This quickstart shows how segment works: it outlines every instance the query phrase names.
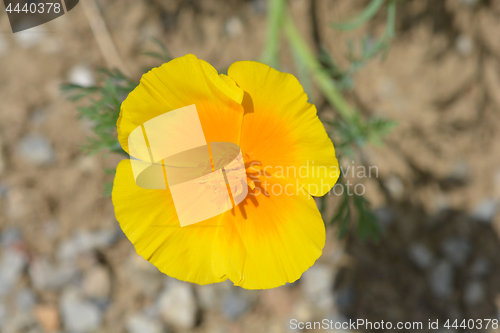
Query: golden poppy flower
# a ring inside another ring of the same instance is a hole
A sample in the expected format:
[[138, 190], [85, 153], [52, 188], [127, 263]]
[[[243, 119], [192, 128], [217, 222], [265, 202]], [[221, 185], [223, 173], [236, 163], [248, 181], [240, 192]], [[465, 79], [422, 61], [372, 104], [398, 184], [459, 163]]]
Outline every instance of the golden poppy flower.
[[140, 187], [135, 183], [130, 160], [121, 161], [117, 169], [112, 195], [116, 217], [128, 239], [132, 242], [137, 252], [164, 273], [174, 278], [199, 284], [215, 283], [230, 279], [234, 284], [247, 289], [273, 288], [298, 279], [320, 256], [325, 242], [325, 225], [311, 195], [324, 196], [336, 183], [339, 173], [334, 147], [317, 115], [315, 106], [307, 102], [307, 97], [298, 81], [293, 75], [280, 72], [258, 62], [244, 61], [233, 63], [228, 70], [228, 75], [220, 74], [208, 63], [191, 54], [175, 59], [145, 74], [137, 87], [123, 103], [117, 124], [119, 141], [125, 151], [129, 152], [128, 139], [133, 130], [149, 120], [170, 111], [195, 104], [204, 134], [207, 142], [229, 142], [239, 146], [244, 160], [249, 186], [247, 197], [237, 206], [219, 215], [192, 225], [181, 227], [169, 189], [148, 189]]

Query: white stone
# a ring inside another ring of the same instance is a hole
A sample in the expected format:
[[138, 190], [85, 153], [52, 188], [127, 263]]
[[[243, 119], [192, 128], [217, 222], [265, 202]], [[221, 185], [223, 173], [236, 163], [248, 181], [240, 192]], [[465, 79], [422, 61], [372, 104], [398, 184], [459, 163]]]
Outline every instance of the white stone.
[[304, 272], [300, 280], [300, 284], [306, 298], [307, 298], [320, 308], [326, 311], [333, 306], [334, 301], [332, 288], [335, 276], [335, 272], [333, 268], [323, 264], [317, 263], [305, 272]]
[[498, 210], [498, 201], [493, 199], [488, 199], [479, 203], [473, 211], [472, 213], [472, 217], [476, 220], [480, 222], [487, 223], [491, 223], [493, 220]]
[[315, 312], [310, 302], [307, 301], [302, 299], [299, 299], [294, 305], [292, 310], [293, 318], [298, 320], [299, 321], [310, 321], [313, 317]]
[[67, 239], [60, 244], [58, 252], [58, 256], [60, 260], [75, 260], [79, 255], [87, 253], [92, 250], [97, 248], [98, 249], [106, 248], [115, 242], [119, 236], [117, 227], [112, 229], [107, 229], [94, 231], [92, 232], [84, 230], [78, 230], [71, 238]]
[[91, 299], [100, 300], [106, 300], [109, 298], [111, 290], [111, 279], [110, 274], [108, 269], [101, 265], [96, 265], [85, 271], [83, 279], [83, 289], [86, 296]]
[[66, 262], [58, 265], [54, 265], [44, 258], [36, 258], [30, 263], [28, 271], [33, 285], [37, 290], [45, 290], [49, 289], [55, 290], [60, 289], [78, 276], [78, 271], [75, 266], [75, 262]]
[[404, 185], [402, 180], [398, 177], [393, 175], [389, 177], [385, 184], [392, 197], [398, 200], [402, 199], [402, 198], [404, 194]]
[[5, 295], [9, 293], [16, 284], [20, 277], [25, 266], [26, 266], [27, 260], [23, 253], [20, 252], [13, 249], [3, 249], [0, 261], [0, 298]]
[[464, 56], [467, 56], [471, 54], [474, 48], [474, 46], [473, 42], [471, 38], [465, 35], [459, 35], [455, 41], [455, 45], [459, 53]]
[[37, 26], [32, 28], [18, 32], [13, 34], [14, 39], [19, 46], [24, 49], [30, 49], [39, 44], [43, 42], [45, 36], [46, 36], [47, 32], [43, 30], [40, 26]]
[[166, 285], [158, 300], [158, 305], [161, 316], [166, 323], [180, 330], [188, 330], [195, 326], [197, 308], [192, 286], [188, 283], [170, 279]]
[[164, 276], [155, 266], [144, 259], [134, 251], [131, 254], [127, 262], [126, 266], [127, 272], [127, 276], [131, 284], [144, 294], [149, 296], [153, 296], [157, 294], [161, 287], [163, 282]]
[[153, 318], [149, 318], [143, 315], [139, 314], [138, 315], [134, 315], [128, 319], [127, 324], [127, 331], [130, 333], [160, 333], [164, 332], [162, 325], [159, 321]]
[[65, 290], [60, 300], [60, 309], [62, 316], [63, 324], [66, 331], [82, 333], [96, 331], [101, 325], [102, 321], [102, 317], [100, 309], [92, 303], [83, 299], [77, 290], [69, 289]]
[[232, 38], [232, 37], [236, 37], [241, 35], [243, 31], [243, 24], [241, 20], [237, 17], [231, 17], [226, 21], [225, 28], [227, 35]]
[[33, 292], [29, 289], [26, 288], [21, 290], [16, 294], [16, 300], [15, 298], [17, 310], [18, 309], [24, 312], [28, 312], [32, 310], [35, 304], [36, 300], [36, 298]]
[[29, 135], [22, 138], [18, 146], [18, 150], [22, 159], [26, 162], [33, 165], [37, 166], [49, 164], [53, 162], [55, 158], [55, 154], [51, 144], [45, 137], [38, 135]]
[[91, 70], [87, 65], [83, 64], [80, 64], [75, 66], [70, 70], [68, 74], [68, 78], [69, 82], [78, 85], [85, 87], [90, 87], [95, 85], [95, 81], [94, 76]]

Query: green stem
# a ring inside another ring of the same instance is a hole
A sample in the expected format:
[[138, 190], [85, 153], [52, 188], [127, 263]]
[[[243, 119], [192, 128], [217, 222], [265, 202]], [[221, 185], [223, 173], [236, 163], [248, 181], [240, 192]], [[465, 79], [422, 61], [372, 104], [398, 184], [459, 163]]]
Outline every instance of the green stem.
[[356, 112], [348, 102], [344, 98], [336, 86], [329, 73], [325, 70], [301, 35], [289, 14], [284, 17], [284, 27], [285, 33], [290, 44], [296, 54], [305, 63], [318, 87], [330, 104], [336, 108], [344, 121], [348, 122], [352, 119]]
[[286, 5], [286, 0], [271, 0], [269, 7], [267, 35], [265, 44], [263, 52], [261, 56], [261, 61], [276, 69], [278, 68], [279, 64], [279, 57], [280, 33], [282, 26]]
[[351, 20], [347, 22], [339, 23], [332, 23], [332, 27], [339, 30], [352, 30], [359, 27], [367, 22], [372, 18], [373, 18], [380, 8], [385, 1], [386, 0], [372, 0], [370, 4], [366, 8], [366, 9], [356, 16]]

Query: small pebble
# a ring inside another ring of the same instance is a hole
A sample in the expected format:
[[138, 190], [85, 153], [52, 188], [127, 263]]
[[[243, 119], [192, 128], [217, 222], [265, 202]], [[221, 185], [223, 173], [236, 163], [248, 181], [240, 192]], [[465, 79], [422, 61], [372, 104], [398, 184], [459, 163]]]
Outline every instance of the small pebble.
[[78, 168], [83, 174], [90, 175], [100, 169], [99, 164], [97, 159], [96, 156], [81, 156], [76, 163]]
[[460, 3], [467, 6], [472, 7], [478, 3], [478, 0], [460, 0]]
[[388, 207], [380, 207], [376, 209], [375, 208], [374, 213], [377, 219], [378, 224], [383, 228], [381, 229], [385, 229], [391, 225], [395, 220], [395, 215], [392, 209]]
[[420, 268], [422, 269], [426, 269], [431, 267], [434, 261], [434, 257], [433, 253], [429, 250], [427, 246], [419, 243], [420, 244], [415, 244], [410, 247], [409, 252], [410, 259]]
[[260, 14], [262, 14], [266, 12], [267, 10], [267, 2], [264, 0], [252, 0], [252, 7], [255, 13]]
[[76, 231], [72, 237], [63, 241], [60, 245], [58, 251], [58, 255], [59, 259], [64, 261], [66, 260], [73, 261], [80, 255], [87, 253], [95, 249], [100, 249], [108, 247], [118, 240], [121, 234], [117, 228], [101, 230], [92, 232], [81, 230]]
[[486, 294], [484, 284], [480, 281], [472, 281], [467, 284], [464, 291], [464, 301], [467, 306], [472, 307], [484, 302]]
[[231, 17], [226, 21], [225, 28], [227, 35], [232, 38], [236, 37], [241, 35], [243, 31], [243, 24], [241, 20], [237, 17]]
[[0, 245], [4, 248], [8, 248], [14, 246], [19, 242], [22, 241], [22, 236], [20, 230], [16, 228], [8, 228], [4, 230], [0, 236]]
[[32, 327], [35, 322], [35, 319], [30, 311], [27, 312], [18, 311], [9, 313], [6, 317], [5, 321], [2, 326], [2, 333], [13, 333], [26, 332], [31, 325]]
[[334, 269], [332, 267], [322, 264], [317, 263], [306, 271], [302, 276], [300, 280], [302, 290], [305, 296], [312, 301], [316, 301], [324, 295], [332, 293], [332, 286], [335, 273]]
[[60, 229], [60, 224], [55, 220], [48, 220], [43, 226], [43, 232], [44, 234], [47, 238], [52, 240], [56, 238], [59, 233]]
[[456, 161], [452, 167], [448, 176], [448, 179], [454, 182], [462, 184], [467, 182], [468, 179], [470, 174], [470, 168], [468, 164], [465, 160], [459, 159], [460, 160]]
[[295, 303], [292, 311], [293, 317], [293, 318], [298, 320], [299, 321], [309, 321], [313, 318], [315, 310], [311, 304], [311, 303], [305, 300], [301, 299]]
[[36, 300], [35, 294], [29, 289], [23, 289], [17, 293], [15, 300], [16, 305], [17, 309], [23, 312], [31, 312], [35, 304]]
[[390, 177], [389, 177], [385, 184], [390, 194], [393, 198], [397, 200], [401, 200], [403, 198], [404, 192], [404, 185], [402, 180], [398, 177], [394, 175]]
[[68, 76], [68, 80], [70, 83], [84, 87], [91, 87], [95, 85], [95, 81], [94, 76], [91, 70], [87, 65], [83, 64], [79, 64], [70, 69]]
[[139, 315], [134, 315], [129, 318], [127, 322], [127, 332], [132, 333], [160, 333], [164, 332], [163, 328], [161, 324], [158, 320], [150, 318], [146, 316], [138, 314]]
[[474, 47], [472, 39], [470, 37], [463, 35], [459, 35], [455, 41], [455, 45], [459, 53], [464, 56], [469, 56], [472, 52]]
[[448, 261], [442, 261], [435, 266], [431, 272], [430, 277], [430, 286], [433, 293], [435, 297], [442, 299], [446, 299], [450, 298], [453, 292], [454, 284], [454, 272], [453, 267]]
[[492, 199], [488, 199], [479, 203], [473, 211], [472, 213], [472, 217], [476, 220], [480, 222], [487, 223], [491, 223], [493, 220], [498, 210], [498, 203], [496, 200]]
[[56, 290], [60, 289], [73, 280], [79, 277], [79, 273], [74, 262], [69, 262], [61, 263], [57, 265], [53, 265], [50, 261], [45, 258], [36, 258], [30, 262], [28, 270], [33, 286], [38, 290]]
[[467, 261], [471, 253], [471, 245], [469, 240], [464, 238], [458, 237], [451, 237], [444, 240], [442, 244], [442, 249], [447, 259], [452, 263], [458, 266], [463, 266]]
[[41, 328], [46, 332], [54, 333], [60, 331], [60, 317], [59, 312], [57, 307], [53, 305], [37, 305], [34, 310], [34, 314], [37, 321]]
[[317, 263], [306, 271], [300, 279], [301, 287], [305, 295], [317, 308], [326, 313], [333, 308], [335, 301], [333, 293], [333, 283], [336, 271], [330, 266]]
[[18, 146], [18, 151], [22, 159], [29, 164], [32, 164], [36, 166], [46, 165], [52, 163], [55, 158], [55, 154], [51, 144], [45, 137], [38, 135], [28, 135], [21, 139]]
[[490, 262], [486, 259], [481, 257], [482, 258], [477, 258], [473, 263], [471, 267], [471, 275], [477, 278], [483, 278], [487, 275], [488, 275], [491, 270], [491, 266]]
[[188, 330], [194, 327], [196, 322], [197, 306], [191, 284], [172, 279], [169, 279], [164, 289], [160, 295], [158, 301], [159, 312], [164, 321], [178, 330]]
[[32, 28], [18, 32], [13, 34], [14, 39], [19, 46], [24, 49], [30, 49], [34, 47], [43, 42], [45, 36], [46, 36], [47, 32], [43, 30], [40, 26], [37, 26]]
[[24, 254], [14, 249], [6, 249], [2, 251], [2, 255], [0, 261], [0, 297], [9, 294], [17, 283], [20, 278], [23, 271], [27, 263], [27, 260]]
[[85, 294], [88, 298], [100, 301], [105, 301], [109, 298], [111, 290], [111, 279], [109, 271], [104, 266], [100, 265], [96, 265], [89, 269], [84, 273], [83, 280], [83, 289]]
[[102, 312], [96, 305], [82, 298], [78, 291], [73, 289], [66, 289], [60, 299], [60, 309], [62, 316], [63, 325], [66, 330], [70, 332], [75, 332], [82, 333], [94, 331], [101, 327], [102, 319]]
[[227, 318], [232, 320], [236, 319], [242, 315], [247, 311], [250, 306], [250, 300], [239, 293], [230, 291], [225, 294], [222, 300], [222, 314]]
[[25, 191], [18, 187], [16, 188], [9, 188], [8, 190], [7, 203], [6, 207], [7, 215], [8, 216], [13, 219], [19, 219], [25, 216], [29, 208], [29, 203]]
[[155, 296], [161, 289], [164, 277], [160, 271], [152, 264], [133, 251], [128, 259], [126, 264], [127, 276], [132, 286], [138, 289], [143, 294], [149, 296]]

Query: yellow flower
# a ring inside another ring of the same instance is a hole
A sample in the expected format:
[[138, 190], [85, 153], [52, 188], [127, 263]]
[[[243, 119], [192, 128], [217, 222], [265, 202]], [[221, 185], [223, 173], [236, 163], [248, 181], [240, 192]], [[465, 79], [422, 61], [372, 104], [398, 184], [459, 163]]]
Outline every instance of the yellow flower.
[[325, 195], [337, 181], [339, 173], [334, 147], [317, 115], [315, 106], [307, 102], [307, 97], [298, 81], [293, 75], [280, 72], [258, 62], [244, 61], [233, 63], [228, 70], [228, 76], [219, 73], [209, 64], [191, 54], [175, 59], [151, 71], [143, 76], [138, 87], [123, 102], [118, 123], [118, 138], [124, 150], [128, 152], [128, 137], [133, 130], [148, 120], [175, 109], [195, 104], [207, 142], [228, 142], [237, 144], [241, 149], [249, 179], [249, 193], [243, 202], [225, 213], [192, 225], [180, 227], [176, 212], [169, 189], [155, 190], [142, 188], [135, 184], [129, 159], [122, 161], [118, 166], [112, 195], [116, 217], [126, 235], [134, 245], [137, 252], [164, 273], [178, 279], [200, 284], [216, 283], [229, 279], [236, 285], [249, 289], [273, 288], [298, 279], [320, 256], [325, 242], [325, 225], [311, 195]]

